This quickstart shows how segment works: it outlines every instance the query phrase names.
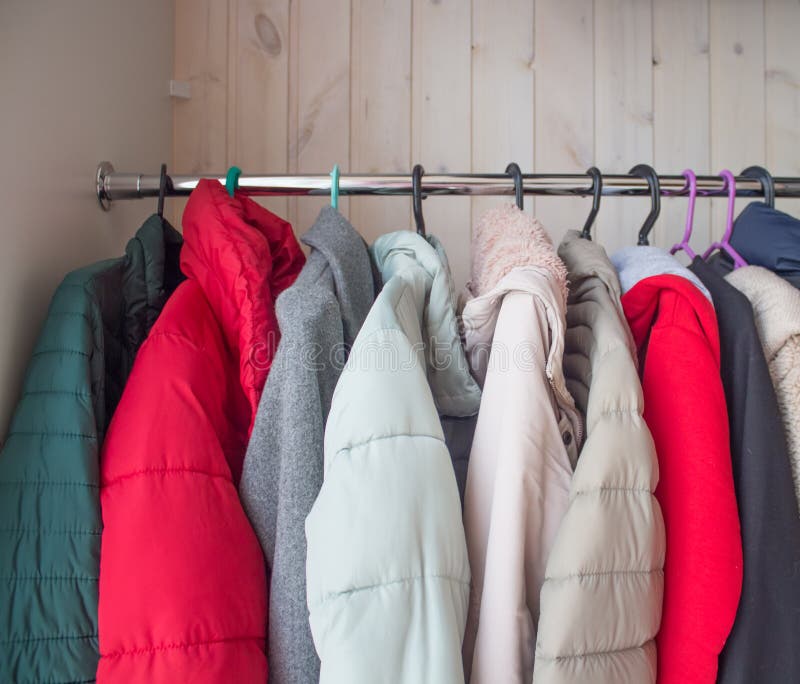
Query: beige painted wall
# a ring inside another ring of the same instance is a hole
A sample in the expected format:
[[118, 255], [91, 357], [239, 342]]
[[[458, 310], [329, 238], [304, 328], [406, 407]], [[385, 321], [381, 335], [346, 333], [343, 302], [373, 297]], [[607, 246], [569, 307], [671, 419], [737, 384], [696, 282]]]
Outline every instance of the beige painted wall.
[[54, 289], [68, 270], [102, 258], [119, 255], [141, 221], [155, 208], [151, 202], [120, 203], [108, 215], [99, 210], [92, 189], [95, 167], [100, 160], [109, 159], [119, 168], [157, 171], [160, 163], [169, 159], [171, 144], [171, 114], [167, 88], [172, 69], [174, 32], [173, 3], [161, 0], [0, 0], [0, 237], [0, 442], [5, 435], [28, 357]]
[[[175, 102], [174, 161], [180, 171], [219, 172], [236, 163], [246, 171], [327, 173], [335, 162], [353, 172], [407, 172], [418, 161], [429, 170], [501, 172], [511, 160], [527, 172], [583, 172], [595, 162], [604, 172], [626, 172], [639, 161], [654, 164], [661, 173], [680, 173], [687, 165], [701, 174], [765, 163], [776, 175], [800, 175], [800, 3], [796, 0], [176, 0], [175, 77], [192, 82], [192, 100]], [[424, 205], [427, 226], [444, 240], [458, 283], [468, 276], [470, 228], [478, 212], [496, 199], [430, 198]], [[355, 225], [368, 239], [389, 230], [410, 226], [410, 199], [354, 198], [341, 203]], [[598, 219], [597, 236], [610, 249], [633, 242], [648, 209], [646, 200], [606, 199]], [[559, 198], [527, 198], [526, 207], [537, 214], [555, 239], [584, 221], [590, 201]], [[306, 230], [324, 200], [275, 198], [267, 204], [290, 219], [300, 233]], [[685, 199], [667, 199], [655, 232], [659, 245], [672, 245], [683, 230]], [[695, 222], [698, 247], [720, 232], [724, 200], [699, 200]], [[781, 206], [800, 215], [800, 200], [785, 200]]]

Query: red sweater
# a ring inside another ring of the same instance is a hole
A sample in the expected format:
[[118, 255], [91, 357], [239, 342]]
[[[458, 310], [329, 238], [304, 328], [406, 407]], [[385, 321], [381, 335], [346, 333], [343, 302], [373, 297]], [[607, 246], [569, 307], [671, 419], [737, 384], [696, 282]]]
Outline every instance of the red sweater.
[[662, 507], [666, 529], [666, 549], [663, 615], [658, 638], [658, 684], [713, 684], [716, 678], [718, 657], [731, 630], [737, 610], [742, 580], [742, 553], [740, 529], [732, 475], [727, 411], [720, 375], [719, 333], [713, 306], [691, 282], [677, 275], [660, 275], [641, 280], [622, 297], [623, 308], [637, 344], [645, 403], [644, 417], [655, 441], [661, 478], [655, 493]]
[[216, 181], [201, 181], [189, 199], [183, 218], [185, 240], [180, 263], [187, 279], [173, 294], [140, 351], [104, 443], [101, 465], [101, 502], [104, 527], [100, 563], [99, 635], [101, 656], [97, 681], [137, 684], [230, 682], [264, 684], [268, 675], [265, 648], [266, 614], [266, 577], [262, 551], [241, 506], [236, 488], [250, 430], [278, 338], [274, 298], [294, 281], [305, 259], [289, 225], [247, 198], [231, 198]]

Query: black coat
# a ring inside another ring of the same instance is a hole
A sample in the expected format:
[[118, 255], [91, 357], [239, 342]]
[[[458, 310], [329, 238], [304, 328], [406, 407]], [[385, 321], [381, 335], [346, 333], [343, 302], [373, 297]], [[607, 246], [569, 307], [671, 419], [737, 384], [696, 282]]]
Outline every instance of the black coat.
[[733, 629], [720, 656], [718, 682], [722, 684], [781, 684], [800, 681], [800, 517], [794, 492], [788, 450], [775, 393], [748, 299], [705, 262], [697, 257], [690, 267], [711, 293], [718, 318], [721, 349], [721, 374], [728, 408], [733, 472], [741, 525], [744, 564], [742, 595]]

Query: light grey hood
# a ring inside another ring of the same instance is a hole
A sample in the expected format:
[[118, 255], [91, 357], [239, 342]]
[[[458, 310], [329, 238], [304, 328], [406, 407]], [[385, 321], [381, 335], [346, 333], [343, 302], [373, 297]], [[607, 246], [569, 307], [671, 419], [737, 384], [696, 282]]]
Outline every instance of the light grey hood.
[[708, 300], [712, 301], [711, 295], [699, 279], [666, 251], [658, 247], [646, 246], [628, 246], [619, 250], [609, 258], [617, 271], [624, 294], [640, 281], [652, 276], [669, 274], [678, 276], [688, 280], [700, 290]]

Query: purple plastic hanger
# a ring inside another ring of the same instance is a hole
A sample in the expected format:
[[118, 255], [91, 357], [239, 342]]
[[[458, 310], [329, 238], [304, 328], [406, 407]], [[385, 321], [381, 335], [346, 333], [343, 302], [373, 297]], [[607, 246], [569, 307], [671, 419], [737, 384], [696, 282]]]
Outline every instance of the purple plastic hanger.
[[697, 182], [695, 173], [690, 169], [686, 169], [681, 174], [686, 178], [689, 191], [689, 201], [687, 211], [685, 230], [681, 241], [673, 246], [669, 253], [673, 255], [682, 249], [688, 255], [690, 259], [694, 259], [697, 255], [689, 245], [689, 241], [692, 233], [694, 212], [697, 193]]
[[736, 195], [735, 183], [735, 179], [731, 171], [725, 169], [718, 174], [725, 180], [725, 187], [728, 191], [728, 202], [726, 224], [726, 229], [721, 241], [712, 243], [703, 255], [703, 259], [707, 259], [714, 250], [717, 249], [724, 251], [733, 259], [734, 269], [748, 265], [745, 261], [730, 244], [730, 238], [732, 234], [735, 199]]

